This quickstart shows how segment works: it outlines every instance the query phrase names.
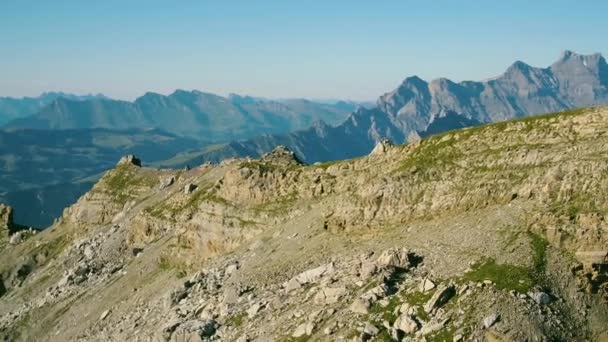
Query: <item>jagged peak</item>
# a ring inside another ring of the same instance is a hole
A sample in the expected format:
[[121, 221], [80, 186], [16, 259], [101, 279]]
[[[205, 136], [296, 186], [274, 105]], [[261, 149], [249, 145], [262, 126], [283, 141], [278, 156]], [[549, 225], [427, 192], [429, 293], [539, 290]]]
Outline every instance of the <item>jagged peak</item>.
[[579, 54], [569, 50], [565, 50], [565, 51], [561, 53], [560, 58], [552, 65], [557, 65], [564, 64], [570, 62], [581, 62], [586, 64], [589, 63], [601, 63], [606, 64], [605, 60], [601, 53], [595, 53], [584, 55], [586, 54]]
[[564, 50], [560, 55], [558, 62], [559, 61], [564, 61], [568, 59], [574, 55], [574, 56], [578, 55], [576, 53], [570, 50]]
[[415, 75], [405, 78], [404, 80], [401, 84], [400, 87], [409, 87], [413, 86], [417, 87], [426, 86], [428, 83], [424, 80], [416, 75]]
[[124, 165], [133, 165], [138, 167], [142, 167], [141, 160], [134, 155], [131, 154], [123, 156], [119, 161], [118, 160], [117, 166]]
[[280, 145], [275, 147], [272, 151], [265, 154], [260, 158], [260, 161], [280, 165], [303, 165], [303, 162], [297, 157], [295, 153], [285, 146], [284, 145]]

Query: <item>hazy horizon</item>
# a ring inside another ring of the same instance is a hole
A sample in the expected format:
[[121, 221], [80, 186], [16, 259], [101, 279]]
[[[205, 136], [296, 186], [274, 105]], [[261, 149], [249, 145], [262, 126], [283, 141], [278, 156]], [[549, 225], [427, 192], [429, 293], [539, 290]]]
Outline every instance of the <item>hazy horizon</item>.
[[216, 3], [209, 1], [183, 1], [177, 6], [159, 1], [131, 1], [127, 4], [114, 0], [91, 4], [67, 0], [52, 2], [26, 1], [0, 5], [0, 74], [0, 96], [18, 97], [37, 96], [44, 92], [57, 91], [79, 94], [103, 94], [109, 97], [131, 101], [149, 91], [170, 95], [175, 89], [198, 90], [225, 96], [231, 93], [274, 99], [301, 98], [316, 100], [340, 99], [358, 101], [373, 101], [380, 95], [396, 87], [405, 77], [416, 75], [427, 80], [444, 77], [457, 81], [487, 79], [501, 74], [516, 59], [534, 66], [546, 67], [556, 60], [562, 51], [567, 49], [583, 54], [606, 53], [604, 42], [608, 27], [602, 23], [608, 3], [597, 1], [585, 1], [575, 8], [568, 1], [489, 3], [476, 1], [417, 3], [390, 1], [373, 4], [358, 4], [342, 1], [327, 3], [313, 1], [301, 7], [294, 4], [273, 1]]

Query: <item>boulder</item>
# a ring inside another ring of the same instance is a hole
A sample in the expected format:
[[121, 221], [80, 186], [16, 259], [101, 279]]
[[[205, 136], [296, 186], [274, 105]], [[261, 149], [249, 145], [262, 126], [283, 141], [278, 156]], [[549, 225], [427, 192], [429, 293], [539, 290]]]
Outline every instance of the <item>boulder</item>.
[[371, 305], [369, 301], [369, 300], [364, 299], [360, 298], [356, 298], [349, 308], [350, 311], [354, 313], [363, 314], [367, 314]]
[[188, 195], [195, 191], [197, 188], [198, 187], [194, 184], [190, 183], [184, 186], [184, 194]]
[[419, 289], [420, 292], [427, 292], [435, 288], [436, 286], [436, 285], [433, 281], [428, 278], [424, 278], [420, 284]]
[[437, 308], [441, 307], [443, 305], [456, 293], [455, 289], [456, 288], [452, 285], [447, 286], [442, 284], [438, 287], [436, 291], [426, 304], [425, 303], [424, 309], [426, 313], [430, 313]]
[[171, 176], [161, 181], [159, 187], [161, 190], [169, 187], [175, 183], [176, 179], [176, 177], [175, 176]]
[[394, 144], [390, 139], [382, 138], [376, 144], [374, 148], [371, 152], [370, 155], [380, 155], [384, 154], [389, 151], [390, 148], [394, 147]]
[[314, 323], [310, 322], [306, 322], [299, 325], [294, 332], [293, 331], [292, 337], [297, 338], [304, 336], [311, 336], [314, 329]]
[[382, 267], [393, 267], [409, 269], [411, 265], [410, 266], [409, 255], [408, 257], [409, 251], [404, 248], [391, 248], [382, 252], [382, 253], [377, 260], [377, 264]]
[[375, 336], [379, 334], [380, 333], [380, 329], [374, 325], [368, 322], [364, 325], [364, 327], [363, 332], [366, 334], [370, 336]]
[[286, 291], [289, 292], [300, 287], [305, 284], [315, 283], [319, 281], [323, 277], [330, 274], [334, 271], [333, 263], [328, 263], [330, 264], [323, 265], [314, 269], [311, 269], [303, 272], [294, 277], [284, 284]]
[[337, 287], [333, 288], [329, 287], [321, 288], [314, 298], [315, 303], [324, 304], [330, 304], [337, 303], [341, 297], [345, 295], [347, 291], [345, 287]]
[[377, 273], [377, 266], [375, 263], [371, 262], [365, 262], [361, 264], [361, 269], [360, 267], [359, 275], [361, 279], [366, 280], [370, 278]]
[[490, 315], [483, 319], [482, 324], [485, 329], [487, 329], [491, 327], [500, 319], [500, 315], [498, 313], [494, 313]]
[[411, 316], [409, 314], [405, 313], [406, 314], [401, 314], [395, 321], [393, 327], [403, 332], [403, 333], [410, 334], [415, 333], [419, 328], [418, 322]]
[[142, 167], [141, 160], [139, 159], [135, 156], [131, 154], [130, 155], [126, 155], [122, 157], [121, 158], [117, 164], [118, 165], [133, 165], [138, 167]]
[[255, 303], [246, 311], [249, 318], [251, 318], [255, 317], [260, 310], [261, 310], [262, 306], [260, 303]]
[[226, 267], [225, 272], [226, 275], [230, 275], [237, 271], [240, 267], [239, 263], [237, 262], [231, 264]]
[[533, 292], [535, 293], [530, 293], [529, 296], [538, 304], [542, 305], [546, 305], [551, 303], [551, 298], [547, 293], [543, 292]]

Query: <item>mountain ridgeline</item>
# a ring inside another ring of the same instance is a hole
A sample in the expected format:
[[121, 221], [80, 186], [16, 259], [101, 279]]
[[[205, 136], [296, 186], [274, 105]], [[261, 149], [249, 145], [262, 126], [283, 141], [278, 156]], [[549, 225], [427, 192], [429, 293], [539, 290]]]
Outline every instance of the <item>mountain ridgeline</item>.
[[243, 139], [266, 133], [284, 133], [309, 127], [314, 121], [323, 120], [334, 124], [341, 121], [351, 112], [357, 108], [357, 104], [349, 102], [322, 103], [301, 99], [292, 99], [272, 101], [246, 96], [232, 95], [225, 97], [198, 91], [178, 90], [168, 96], [149, 92], [132, 102], [101, 98], [79, 101], [59, 97], [33, 115], [13, 120], [5, 125], [5, 129], [83, 129], [100, 128], [124, 130], [133, 129], [160, 128], [170, 133], [194, 138], [207, 143], [228, 141], [236, 139]]
[[[396, 89], [383, 95], [378, 99], [376, 108], [359, 108], [341, 123], [335, 127], [318, 122], [310, 128], [285, 135], [269, 135], [256, 137], [246, 141], [232, 142], [220, 147], [194, 154], [190, 153], [191, 158], [175, 158], [182, 163], [195, 164], [207, 161], [217, 161], [228, 157], [249, 156], [255, 157], [271, 150], [274, 146], [284, 145], [296, 152], [301, 159], [309, 163], [356, 157], [367, 154], [379, 139], [385, 137], [399, 143], [415, 140], [428, 135], [465, 127], [581, 107], [608, 104], [608, 64], [600, 54], [581, 55], [566, 50], [557, 61], [547, 68], [536, 68], [519, 61], [510, 66], [501, 76], [480, 82], [468, 81], [457, 83], [444, 78], [427, 82], [415, 76], [406, 78]], [[169, 164], [181, 165], [170, 160]]]
[[82, 96], [64, 93], [62, 92], [46, 92], [37, 97], [26, 97], [20, 98], [0, 97], [0, 126], [15, 119], [22, 118], [37, 113], [43, 108], [59, 98], [63, 98], [73, 101], [79, 101], [105, 98], [102, 94], [94, 95], [88, 95]]

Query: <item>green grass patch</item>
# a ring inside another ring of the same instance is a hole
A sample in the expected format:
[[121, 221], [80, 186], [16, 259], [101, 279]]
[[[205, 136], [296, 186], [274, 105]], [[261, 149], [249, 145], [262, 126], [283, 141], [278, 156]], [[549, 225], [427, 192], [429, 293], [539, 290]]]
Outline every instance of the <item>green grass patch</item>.
[[461, 278], [464, 280], [478, 282], [482, 282], [485, 280], [491, 280], [499, 290], [514, 290], [523, 293], [528, 292], [536, 283], [533, 274], [529, 268], [525, 267], [507, 264], [497, 264], [494, 259], [486, 259], [475, 267], [473, 271], [467, 273]]
[[[524, 133], [537, 129], [541, 130], [552, 123], [547, 119], [556, 118], [558, 119], [567, 117], [580, 115], [589, 111], [589, 107], [561, 112], [546, 114], [511, 120], [484, 125], [449, 131], [428, 137], [422, 140], [417, 147], [404, 158], [395, 172], [404, 172], [416, 170], [417, 173], [424, 173], [429, 170], [435, 168], [444, 168], [451, 165], [467, 151], [461, 151], [458, 147], [460, 142], [470, 139], [473, 136], [486, 133], [493, 134], [506, 130], [510, 126], [518, 125]], [[495, 150], [489, 149], [485, 153], [490, 154], [503, 153], [499, 150]]]
[[127, 201], [137, 198], [137, 188], [147, 188], [149, 189], [155, 187], [159, 181], [155, 175], [143, 172], [139, 174], [138, 167], [131, 165], [119, 165], [108, 173], [104, 178], [104, 185], [107, 192], [113, 195], [117, 203], [124, 205]]
[[452, 342], [454, 337], [455, 329], [454, 327], [448, 327], [444, 328], [438, 332], [426, 338], [426, 341], [431, 342]]
[[228, 317], [226, 320], [225, 325], [235, 327], [239, 327], [243, 325], [248, 316], [246, 312], [240, 312], [238, 313]]
[[548, 245], [548, 241], [543, 237], [537, 234], [531, 232], [527, 232], [530, 239], [531, 245], [533, 252], [533, 275], [538, 282], [543, 278], [545, 273], [547, 260], [546, 259], [546, 253]]
[[[378, 316], [380, 318], [380, 322], [383, 320], [387, 320], [392, 324], [396, 320], [398, 315], [394, 313], [397, 308], [402, 304], [402, 300], [398, 296], [394, 296], [389, 299], [389, 304], [384, 307], [377, 302], [370, 308], [370, 315]], [[382, 328], [382, 325], [379, 326]]]

